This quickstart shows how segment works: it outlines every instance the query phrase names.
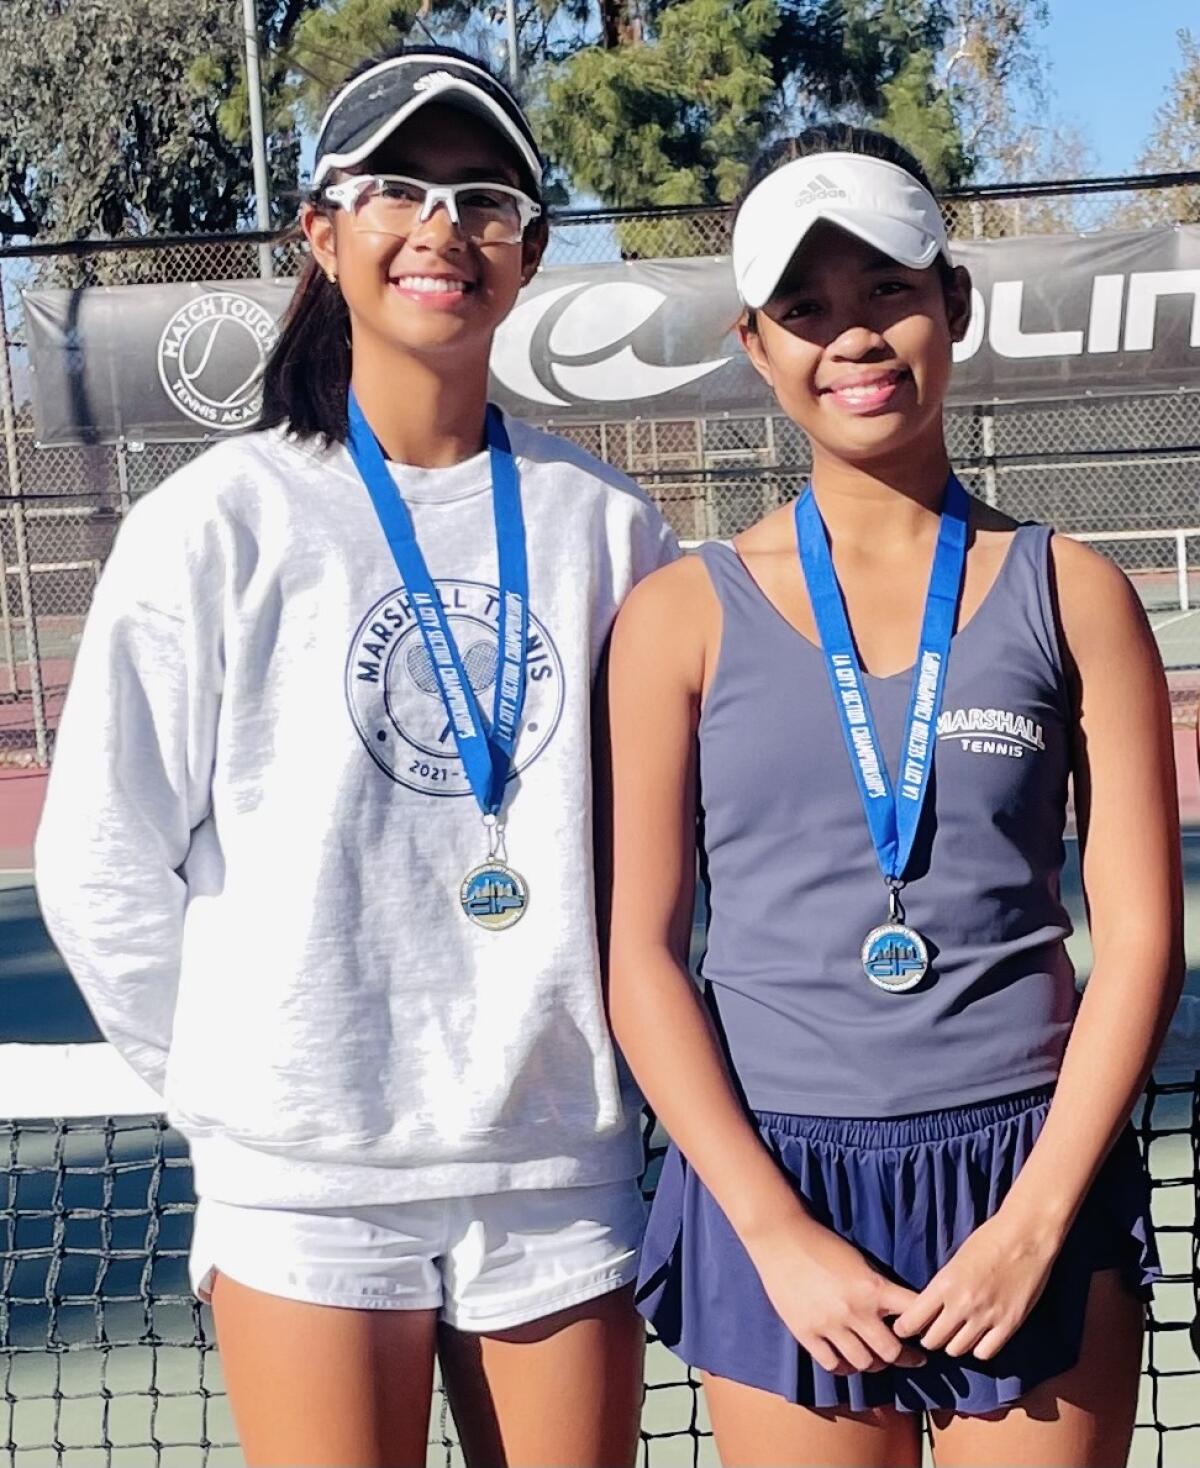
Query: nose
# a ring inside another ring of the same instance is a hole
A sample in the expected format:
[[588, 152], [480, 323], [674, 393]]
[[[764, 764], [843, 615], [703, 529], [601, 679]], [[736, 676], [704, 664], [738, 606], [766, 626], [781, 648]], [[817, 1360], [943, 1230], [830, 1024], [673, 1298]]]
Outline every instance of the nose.
[[828, 354], [839, 360], [857, 362], [867, 360], [881, 352], [886, 353], [890, 351], [885, 340], [881, 334], [862, 324], [847, 325], [833, 337], [826, 348]]
[[466, 243], [459, 227], [451, 216], [446, 200], [438, 200], [433, 205], [427, 218], [420, 219], [412, 226], [407, 243], [414, 248], [432, 250], [439, 253], [464, 249]]

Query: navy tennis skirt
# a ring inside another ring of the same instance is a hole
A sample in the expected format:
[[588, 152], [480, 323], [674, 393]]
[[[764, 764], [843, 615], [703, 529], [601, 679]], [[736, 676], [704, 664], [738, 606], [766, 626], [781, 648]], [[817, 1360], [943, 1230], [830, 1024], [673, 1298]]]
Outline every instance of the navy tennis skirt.
[[[765, 1390], [807, 1407], [861, 1410], [887, 1405], [910, 1411], [945, 1409], [970, 1415], [992, 1412], [1077, 1363], [1091, 1274], [1117, 1268], [1130, 1289], [1144, 1301], [1160, 1274], [1150, 1218], [1149, 1184], [1132, 1129], [1125, 1129], [1089, 1193], [1031, 1316], [995, 1358], [984, 1362], [932, 1352], [924, 1366], [838, 1376], [827, 1373], [797, 1342], [768, 1301], [753, 1264], [719, 1207], [673, 1145], [665, 1160], [647, 1228], [638, 1287], [639, 1307], [666, 1345], [693, 1367]], [[1045, 1089], [982, 1104], [881, 1121], [755, 1113], [761, 1135], [815, 1218], [860, 1248], [876, 1269], [920, 1292], [972, 1231], [996, 1211], [1034, 1144], [1048, 1111], [1051, 1091]]]

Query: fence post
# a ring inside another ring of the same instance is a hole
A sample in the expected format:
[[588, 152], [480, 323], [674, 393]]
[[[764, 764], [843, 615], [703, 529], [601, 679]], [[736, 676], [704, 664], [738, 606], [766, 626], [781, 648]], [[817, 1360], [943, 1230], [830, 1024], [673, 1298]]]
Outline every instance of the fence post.
[[117, 441], [115, 446], [120, 508], [120, 515], [122, 522], [128, 514], [131, 507], [127, 453], [127, 441], [122, 435]]
[[988, 505], [995, 507], [998, 502], [998, 481], [996, 451], [995, 417], [994, 406], [990, 404], [981, 404], [980, 408], [981, 430], [981, 444], [984, 461], [984, 499]]
[[[8, 691], [15, 695], [17, 688], [17, 677], [15, 644], [8, 593], [8, 577], [7, 550], [3, 527], [9, 517], [5, 510], [0, 517], [0, 636], [3, 640], [4, 661], [8, 671], [9, 685]], [[0, 687], [0, 692], [7, 691]]]
[[[271, 224], [270, 186], [266, 151], [259, 52], [259, 31], [256, 0], [243, 0], [243, 37], [245, 49], [246, 85], [250, 124], [257, 225], [260, 230], [270, 230]], [[274, 273], [271, 243], [260, 243], [258, 248], [260, 275], [265, 280], [272, 279]]]
[[1175, 536], [1176, 548], [1176, 564], [1180, 611], [1190, 611], [1187, 551], [1187, 536], [1185, 530], [1176, 530]]
[[20, 469], [17, 448], [9, 340], [5, 307], [3, 272], [0, 268], [0, 415], [2, 419], [6, 453], [8, 491], [10, 499], [22, 617], [25, 624], [25, 648], [28, 665], [37, 763], [44, 766], [49, 763], [48, 744], [41, 662], [36, 625], [24, 511], [20, 483]]

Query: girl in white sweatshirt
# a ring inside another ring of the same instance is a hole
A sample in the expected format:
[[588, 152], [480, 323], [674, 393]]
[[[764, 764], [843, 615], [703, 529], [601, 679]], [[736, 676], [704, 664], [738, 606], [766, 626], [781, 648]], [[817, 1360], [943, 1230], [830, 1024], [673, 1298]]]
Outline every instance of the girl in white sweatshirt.
[[589, 736], [592, 681], [615, 610], [635, 582], [677, 552], [663, 520], [628, 481], [575, 448], [486, 407], [491, 340], [545, 249], [540, 156], [518, 104], [479, 64], [444, 48], [407, 49], [366, 66], [333, 100], [318, 137], [312, 197], [301, 218], [312, 251], [266, 373], [262, 427], [211, 448], [140, 503], [124, 525], [94, 599], [61, 729], [37, 854], [38, 889], [48, 925], [108, 1038], [157, 1090], [191, 1145], [199, 1201], [192, 1258], [194, 1287], [212, 1302], [235, 1419], [251, 1464], [423, 1464], [436, 1350], [470, 1463], [618, 1465], [634, 1458], [643, 1335], [630, 1300], [642, 1223], [638, 1115], [606, 1033], [597, 955]]

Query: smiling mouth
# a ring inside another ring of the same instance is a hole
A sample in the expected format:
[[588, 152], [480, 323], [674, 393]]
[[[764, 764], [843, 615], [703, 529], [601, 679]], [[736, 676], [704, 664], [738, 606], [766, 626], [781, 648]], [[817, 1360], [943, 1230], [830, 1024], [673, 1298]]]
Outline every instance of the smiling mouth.
[[476, 288], [472, 282], [457, 277], [439, 276], [404, 275], [389, 278], [389, 285], [403, 295], [436, 303], [449, 303], [459, 301]]
[[906, 369], [896, 369], [867, 379], [858, 379], [820, 389], [820, 396], [831, 399], [839, 408], [858, 413], [867, 413], [878, 410], [888, 404], [901, 384], [910, 377]]

